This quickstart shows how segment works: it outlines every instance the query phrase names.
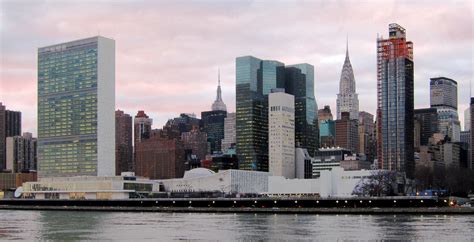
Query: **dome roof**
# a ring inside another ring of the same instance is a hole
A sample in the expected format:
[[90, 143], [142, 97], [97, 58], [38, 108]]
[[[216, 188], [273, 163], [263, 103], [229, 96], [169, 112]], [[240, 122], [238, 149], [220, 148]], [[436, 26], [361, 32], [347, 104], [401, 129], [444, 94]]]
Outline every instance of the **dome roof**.
[[215, 174], [215, 172], [211, 170], [204, 168], [196, 168], [185, 172], [183, 179], [186, 179], [195, 178], [209, 176]]

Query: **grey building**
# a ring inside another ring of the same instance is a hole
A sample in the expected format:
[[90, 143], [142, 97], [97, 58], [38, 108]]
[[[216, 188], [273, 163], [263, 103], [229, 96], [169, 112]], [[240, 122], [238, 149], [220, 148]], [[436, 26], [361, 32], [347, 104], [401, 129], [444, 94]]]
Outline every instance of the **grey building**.
[[406, 30], [398, 24], [393, 23], [389, 25], [389, 38], [385, 39], [382, 37], [377, 39], [377, 88], [378, 92], [377, 107], [377, 151], [378, 165], [380, 169], [393, 170], [406, 173], [408, 177], [413, 177], [414, 169], [414, 137], [413, 133], [414, 127], [414, 74], [413, 51], [413, 43], [406, 40]]
[[439, 77], [435, 78], [430, 78], [430, 104], [432, 108], [436, 108], [438, 113], [438, 131], [450, 137], [453, 142], [460, 142], [460, 133], [461, 129], [457, 109], [457, 104], [458, 100], [457, 95], [457, 82], [449, 78], [443, 77]]
[[6, 170], [10, 171], [13, 173], [19, 173], [33, 171], [37, 171], [37, 139], [32, 137], [32, 133], [25, 133], [21, 136], [7, 137], [6, 144], [6, 153], [7, 161]]
[[115, 100], [115, 40], [99, 36], [38, 48], [38, 177], [102, 176], [115, 176], [115, 122], [114, 118]]

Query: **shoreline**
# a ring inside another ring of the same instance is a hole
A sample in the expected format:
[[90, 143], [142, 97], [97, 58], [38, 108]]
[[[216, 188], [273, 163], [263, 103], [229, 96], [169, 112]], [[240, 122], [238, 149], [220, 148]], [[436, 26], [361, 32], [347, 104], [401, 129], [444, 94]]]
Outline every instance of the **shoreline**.
[[15, 210], [64, 211], [92, 211], [115, 212], [154, 212], [177, 213], [255, 213], [278, 214], [445, 214], [468, 215], [474, 214], [474, 208], [466, 207], [410, 207], [400, 208], [396, 207], [390, 208], [342, 208], [338, 207], [330, 208], [262, 208], [242, 207], [244, 208], [228, 207], [225, 208], [221, 207], [122, 207], [100, 206], [45, 206], [23, 205], [0, 205], [0, 210]]

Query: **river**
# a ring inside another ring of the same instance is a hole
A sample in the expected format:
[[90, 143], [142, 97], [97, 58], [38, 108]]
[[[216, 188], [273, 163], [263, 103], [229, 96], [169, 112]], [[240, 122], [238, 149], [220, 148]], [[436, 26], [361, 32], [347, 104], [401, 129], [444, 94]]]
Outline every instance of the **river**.
[[340, 215], [262, 214], [174, 213], [105, 212], [47, 211], [0, 210], [0, 240], [12, 239], [25, 240], [124, 240], [132, 241], [139, 240], [157, 240], [161, 241], [178, 240], [321, 240], [371, 240], [375, 239], [410, 240], [472, 241], [474, 237], [474, 216], [468, 215]]

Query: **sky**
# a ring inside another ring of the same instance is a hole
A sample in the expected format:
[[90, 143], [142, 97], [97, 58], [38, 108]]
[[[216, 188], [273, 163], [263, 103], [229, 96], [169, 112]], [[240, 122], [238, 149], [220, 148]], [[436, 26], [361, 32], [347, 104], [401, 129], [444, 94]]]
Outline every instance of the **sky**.
[[356, 80], [356, 90], [359, 95], [360, 111], [367, 111], [374, 114], [376, 109], [376, 37], [387, 37], [389, 23], [398, 23], [407, 30], [407, 40], [414, 42], [415, 90], [415, 108], [429, 107], [429, 77], [445, 76], [458, 81], [458, 111], [463, 124], [464, 110], [469, 106], [470, 84], [474, 76], [474, 3], [470, 1], [371, 1], [123, 1], [42, 1], [0, 0], [0, 100], [8, 109], [22, 111], [23, 132], [36, 132], [37, 106], [37, 48], [98, 35], [114, 39], [116, 43], [116, 107], [134, 116], [138, 110], [144, 110], [154, 121], [153, 128], [161, 128], [167, 120], [183, 113], [196, 113], [199, 118], [201, 111], [208, 111], [216, 96], [217, 72], [220, 67], [223, 98], [229, 111], [235, 111], [235, 57], [250, 55], [263, 59], [277, 60], [286, 64], [309, 63], [315, 66], [315, 95], [318, 106], [330, 105], [334, 116], [336, 109], [336, 97], [345, 54], [347, 36], [349, 41], [349, 53]]

